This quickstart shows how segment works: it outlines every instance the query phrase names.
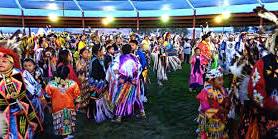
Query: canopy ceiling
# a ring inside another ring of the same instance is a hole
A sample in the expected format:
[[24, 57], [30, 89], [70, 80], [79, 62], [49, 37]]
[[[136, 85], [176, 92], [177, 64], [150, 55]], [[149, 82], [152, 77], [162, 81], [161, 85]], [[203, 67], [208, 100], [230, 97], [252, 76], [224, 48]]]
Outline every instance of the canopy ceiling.
[[170, 16], [187, 16], [192, 15], [192, 8], [196, 8], [197, 15], [203, 15], [216, 14], [220, 13], [225, 10], [229, 10], [233, 13], [247, 13], [252, 11], [252, 9], [260, 4], [264, 4], [267, 9], [275, 11], [278, 9], [278, 0], [76, 0], [77, 4], [72, 0], [18, 0], [18, 4], [16, 0], [0, 0], [0, 15], [21, 15], [20, 5], [22, 7], [26, 16], [46, 16], [51, 13], [55, 13], [60, 16], [75, 17], [81, 17], [81, 9], [84, 11], [85, 17], [103, 17], [108, 15], [118, 17], [136, 17], [137, 15], [135, 11], [138, 10], [141, 17], [157, 17], [167, 13]]

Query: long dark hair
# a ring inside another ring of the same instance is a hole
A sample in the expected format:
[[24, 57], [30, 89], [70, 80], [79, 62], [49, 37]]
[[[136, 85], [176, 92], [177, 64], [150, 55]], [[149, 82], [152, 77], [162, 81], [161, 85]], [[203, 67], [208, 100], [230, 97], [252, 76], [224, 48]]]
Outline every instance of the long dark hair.
[[59, 77], [64, 80], [67, 79], [68, 76], [70, 71], [68, 67], [69, 66], [64, 65], [63, 66], [59, 66], [57, 70], [56, 77]]
[[[162, 38], [164, 42], [164, 38], [162, 36], [158, 36], [156, 41], [157, 41], [158, 46], [160, 42], [158, 42], [160, 41], [158, 40]], [[161, 45], [163, 45], [162, 43]]]
[[58, 65], [61, 63], [65, 65], [67, 65], [71, 62], [68, 60], [69, 53], [70, 54], [68, 50], [61, 50], [59, 51], [58, 60]]
[[102, 50], [103, 46], [100, 45], [100, 44], [96, 44], [92, 46], [92, 53], [93, 55], [97, 55], [98, 53], [98, 52]]
[[31, 62], [34, 66], [34, 70], [35, 72], [38, 68], [38, 67], [34, 60], [30, 58], [27, 58], [23, 60], [22, 65], [24, 65], [24, 63], [29, 62]]
[[131, 45], [127, 44], [126, 44], [122, 46], [122, 52], [123, 54], [127, 54], [131, 53]]

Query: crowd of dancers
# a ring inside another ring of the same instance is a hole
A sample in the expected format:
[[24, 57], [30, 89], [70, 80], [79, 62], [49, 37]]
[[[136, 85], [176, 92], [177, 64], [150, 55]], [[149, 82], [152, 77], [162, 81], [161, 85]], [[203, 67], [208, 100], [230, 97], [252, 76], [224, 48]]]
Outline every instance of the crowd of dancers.
[[144, 102], [148, 102], [145, 93], [145, 86], [151, 82], [148, 76], [151, 65], [151, 57], [155, 58], [155, 66], [153, 69], [157, 72], [158, 84], [161, 85], [163, 80], [167, 80], [167, 72], [181, 69], [181, 62], [178, 56], [178, 50], [173, 45], [173, 35], [166, 33], [162, 36], [158, 36], [158, 41], [150, 41], [148, 35], [141, 39], [137, 34], [132, 33], [128, 36], [119, 33], [115, 35], [107, 34], [99, 34], [95, 32], [87, 34], [75, 34], [54, 32], [50, 30], [46, 33], [33, 34], [29, 36], [25, 35], [19, 30], [12, 35], [6, 34], [1, 36], [0, 58], [1, 88], [1, 95], [0, 126], [2, 130], [0, 136], [4, 138], [32, 138], [44, 128], [45, 113], [51, 113], [53, 122], [54, 134], [67, 138], [73, 138], [73, 134], [76, 129], [76, 114], [84, 114], [89, 119], [99, 123], [106, 120], [110, 120], [115, 123], [121, 123], [123, 118], [134, 116], [140, 119], [145, 119]]
[[[4, 138], [32, 138], [44, 130], [45, 112], [52, 113], [53, 133], [64, 138], [72, 138], [76, 129], [76, 114], [84, 114], [89, 119], [98, 123], [108, 120], [115, 123], [122, 123], [124, 118], [132, 116], [143, 120], [147, 116], [144, 109], [144, 103], [148, 101], [145, 87], [151, 82], [148, 75], [154, 70], [157, 80], [157, 85], [161, 86], [168, 80], [167, 73], [181, 69], [183, 62], [191, 65], [189, 85], [189, 90], [196, 93], [196, 98], [200, 103], [198, 119], [198, 127], [196, 131], [200, 139], [249, 138], [255, 139], [264, 138], [277, 138], [278, 95], [278, 45], [277, 31], [269, 34], [252, 34], [245, 32], [233, 34], [217, 34], [206, 29], [200, 39], [192, 40], [180, 35], [167, 32], [162, 35], [148, 36], [142, 37], [134, 32], [129, 35], [117, 34], [99, 34], [95, 32], [84, 34], [59, 33], [50, 30], [46, 33], [25, 35], [19, 30], [11, 35], [1, 35], [0, 52], [0, 136]], [[257, 8], [259, 15], [276, 22], [271, 13], [262, 8]], [[228, 89], [224, 87], [224, 74], [231, 83]], [[241, 119], [239, 124], [234, 124], [237, 118]]]
[[[232, 34], [225, 36], [216, 37], [210, 32], [205, 33], [194, 49], [194, 53], [191, 58], [191, 71], [190, 86], [193, 91], [201, 87], [201, 90], [196, 97], [200, 104], [198, 111], [199, 115], [196, 119], [199, 125], [196, 131], [200, 139], [224, 139], [228, 138], [251, 139], [278, 139], [278, 98], [277, 90], [278, 86], [278, 31], [274, 29], [274, 31], [266, 34], [255, 34], [244, 32], [237, 35]], [[276, 27], [278, 24], [277, 18], [273, 13], [269, 12], [262, 7], [258, 7], [254, 10], [262, 18], [275, 22]], [[224, 88], [224, 74], [230, 84]]]

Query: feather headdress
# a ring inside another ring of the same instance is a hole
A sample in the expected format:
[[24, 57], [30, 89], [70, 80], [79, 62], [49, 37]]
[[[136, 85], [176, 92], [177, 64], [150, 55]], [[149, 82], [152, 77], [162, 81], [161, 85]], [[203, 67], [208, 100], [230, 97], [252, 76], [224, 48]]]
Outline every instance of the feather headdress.
[[259, 6], [257, 7], [253, 10], [253, 11], [257, 13], [259, 17], [260, 16], [262, 18], [266, 19], [273, 22], [277, 25], [278, 25], [278, 19], [276, 15], [275, 14], [268, 11], [263, 7]]
[[18, 37], [21, 32], [22, 31], [18, 30], [7, 40], [1, 40], [0, 45], [0, 52], [4, 53], [12, 57], [14, 62], [14, 67], [19, 68], [20, 68], [20, 57], [19, 57], [21, 54], [21, 47], [20, 49], [19, 44], [20, 42]]
[[276, 29], [274, 31], [272, 36], [267, 39], [266, 48], [267, 48], [269, 52], [274, 54], [277, 53], [278, 49], [277, 51], [278, 48], [276, 47], [278, 43], [278, 19], [276, 15], [275, 14], [268, 11], [263, 7], [259, 7], [261, 6], [254, 8], [254, 12], [258, 13], [258, 17], [259, 15], [260, 17], [268, 20], [273, 22], [274, 24], [275, 22]]

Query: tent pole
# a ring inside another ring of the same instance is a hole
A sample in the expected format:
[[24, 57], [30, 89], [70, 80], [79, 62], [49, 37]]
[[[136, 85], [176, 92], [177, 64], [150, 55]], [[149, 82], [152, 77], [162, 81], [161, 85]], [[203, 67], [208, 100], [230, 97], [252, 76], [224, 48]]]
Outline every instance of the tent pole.
[[84, 15], [84, 11], [82, 11], [82, 23], [83, 33], [85, 33], [85, 22]]
[[[263, 18], [260, 17], [260, 23], [259, 21], [260, 25], [260, 28], [264, 27], [263, 26]], [[263, 4], [262, 0], [257, 0], [258, 4], [263, 7], [264, 7], [264, 2]]]
[[196, 9], [193, 9], [193, 24], [192, 28], [193, 28], [192, 36], [192, 40], [195, 40], [195, 36], [196, 32], [195, 33], [196, 19]]
[[22, 20], [23, 34], [25, 34], [25, 23], [24, 12], [25, 11], [21, 10], [21, 16]]
[[137, 10], [137, 31], [139, 34], [139, 29], [140, 25], [139, 20], [139, 12]]

